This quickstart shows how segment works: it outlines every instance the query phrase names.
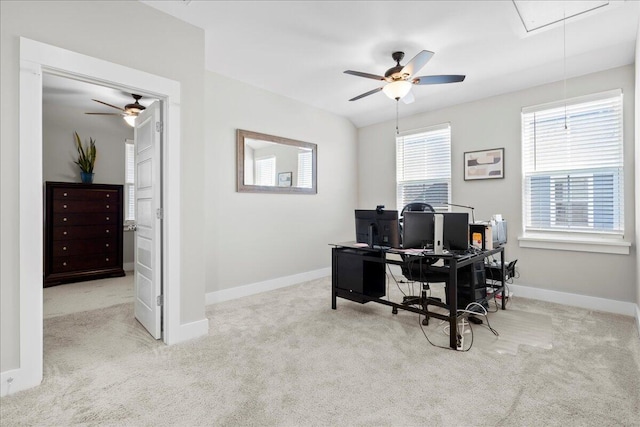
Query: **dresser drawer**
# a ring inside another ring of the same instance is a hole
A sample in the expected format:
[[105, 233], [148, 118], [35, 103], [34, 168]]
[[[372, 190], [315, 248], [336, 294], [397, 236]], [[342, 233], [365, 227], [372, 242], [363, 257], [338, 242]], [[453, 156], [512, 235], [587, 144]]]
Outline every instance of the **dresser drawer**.
[[122, 229], [119, 230], [116, 225], [86, 225], [84, 226], [59, 226], [53, 227], [52, 238], [55, 241], [59, 241], [81, 239], [87, 238], [88, 239], [109, 237], [113, 236], [117, 236], [118, 231], [122, 234]]
[[111, 201], [109, 200], [105, 201], [101, 200], [53, 200], [53, 210], [54, 214], [74, 213], [81, 212], [91, 213], [92, 212], [107, 212], [114, 213], [120, 211], [120, 203], [116, 200]]
[[54, 201], [59, 200], [75, 200], [98, 201], [116, 201], [119, 199], [117, 190], [109, 189], [100, 189], [93, 187], [95, 188], [52, 188], [52, 198]]
[[113, 225], [118, 224], [118, 219], [119, 213], [109, 214], [111, 213], [71, 213], [69, 214], [65, 214], [55, 215], [52, 219], [52, 223], [53, 227], [62, 225], [66, 226], [87, 225]]
[[71, 272], [74, 271], [93, 270], [116, 267], [118, 264], [118, 260], [116, 255], [108, 254], [103, 255], [96, 254], [79, 257], [80, 256], [61, 256], [52, 258], [51, 273]]
[[116, 238], [103, 238], [101, 239], [86, 239], [62, 241], [54, 241], [52, 249], [53, 256], [81, 255], [100, 254], [105, 254], [117, 252], [117, 247], [118, 243]]

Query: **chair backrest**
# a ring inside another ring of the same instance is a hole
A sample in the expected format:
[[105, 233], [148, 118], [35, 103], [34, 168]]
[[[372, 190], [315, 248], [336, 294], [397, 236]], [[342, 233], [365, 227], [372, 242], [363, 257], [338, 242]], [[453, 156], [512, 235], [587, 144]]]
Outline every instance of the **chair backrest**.
[[413, 202], [404, 206], [400, 214], [400, 217], [402, 217], [405, 211], [416, 211], [435, 212], [434, 208], [429, 204], [421, 202]]

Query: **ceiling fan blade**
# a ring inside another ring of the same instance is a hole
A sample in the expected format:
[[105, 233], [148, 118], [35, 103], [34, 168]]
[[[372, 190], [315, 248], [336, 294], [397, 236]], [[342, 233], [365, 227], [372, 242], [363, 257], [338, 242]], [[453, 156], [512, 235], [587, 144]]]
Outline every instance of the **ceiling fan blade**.
[[102, 104], [119, 110], [124, 111], [124, 109], [120, 107], [115, 106], [110, 104], [96, 99], [91, 99], [94, 101]]
[[432, 76], [423, 76], [412, 79], [412, 83], [418, 85], [441, 84], [458, 82], [462, 82], [466, 76], [464, 75], [436, 75]]
[[377, 88], [362, 94], [351, 99], [348, 101], [354, 101], [362, 98], [373, 94], [378, 92], [382, 90], [382, 87], [378, 88]]
[[431, 58], [434, 54], [433, 52], [425, 50], [420, 52], [404, 66], [401, 72], [404, 75], [412, 76], [420, 70]]
[[413, 93], [410, 90], [402, 99], [402, 101], [406, 104], [410, 104], [414, 102], [415, 100]]
[[384, 81], [385, 77], [357, 71], [347, 70], [348, 71], [344, 71], [344, 73], [352, 75], [357, 76], [368, 78], [376, 80], [380, 80]]
[[92, 115], [108, 115], [119, 116], [123, 116], [123, 114], [115, 113], [101, 113], [85, 112], [85, 114]]

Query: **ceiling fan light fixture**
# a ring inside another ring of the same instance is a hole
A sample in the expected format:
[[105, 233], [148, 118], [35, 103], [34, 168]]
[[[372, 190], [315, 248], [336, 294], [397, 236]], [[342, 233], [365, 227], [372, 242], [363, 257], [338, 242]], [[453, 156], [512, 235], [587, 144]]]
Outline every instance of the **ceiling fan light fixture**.
[[135, 115], [126, 115], [123, 117], [125, 121], [129, 126], [134, 127], [137, 115], [137, 114]]
[[404, 80], [399, 80], [389, 83], [383, 87], [383, 91], [390, 99], [399, 100], [401, 99], [409, 93], [411, 89], [412, 83], [408, 81]]

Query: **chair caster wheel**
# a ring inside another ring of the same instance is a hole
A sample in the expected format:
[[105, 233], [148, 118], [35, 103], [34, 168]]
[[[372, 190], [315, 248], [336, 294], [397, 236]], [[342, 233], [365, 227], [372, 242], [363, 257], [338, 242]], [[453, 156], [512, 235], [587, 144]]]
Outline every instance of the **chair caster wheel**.
[[428, 318], [426, 318], [422, 320], [422, 325], [427, 326], [428, 326], [429, 322]]
[[395, 307], [393, 307], [392, 310], [392, 314], [397, 315], [398, 313], [398, 309]]

